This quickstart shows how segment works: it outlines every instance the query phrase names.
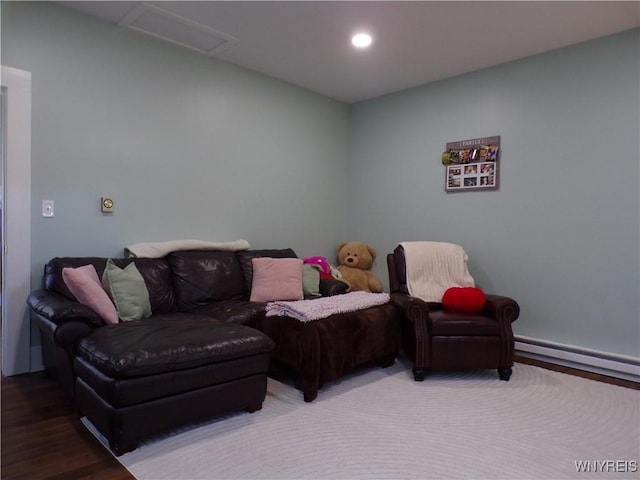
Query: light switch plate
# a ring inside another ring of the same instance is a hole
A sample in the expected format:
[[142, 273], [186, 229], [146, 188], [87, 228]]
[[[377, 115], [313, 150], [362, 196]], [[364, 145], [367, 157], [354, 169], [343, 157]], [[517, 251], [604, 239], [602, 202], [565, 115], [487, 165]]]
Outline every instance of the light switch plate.
[[45, 217], [54, 217], [55, 212], [55, 208], [54, 201], [52, 200], [42, 200], [42, 216]]

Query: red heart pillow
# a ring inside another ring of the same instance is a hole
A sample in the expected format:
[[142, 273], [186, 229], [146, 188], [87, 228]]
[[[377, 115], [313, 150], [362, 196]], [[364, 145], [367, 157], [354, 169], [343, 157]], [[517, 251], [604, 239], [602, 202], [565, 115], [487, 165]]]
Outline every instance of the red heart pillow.
[[468, 313], [478, 313], [484, 307], [486, 300], [485, 294], [481, 289], [473, 287], [452, 287], [446, 290], [442, 298], [442, 303], [445, 310], [450, 311]]

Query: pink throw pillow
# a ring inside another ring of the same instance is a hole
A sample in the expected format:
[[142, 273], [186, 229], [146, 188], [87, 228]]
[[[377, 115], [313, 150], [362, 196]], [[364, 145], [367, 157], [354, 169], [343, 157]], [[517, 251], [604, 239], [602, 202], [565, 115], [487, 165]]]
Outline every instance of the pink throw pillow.
[[303, 271], [303, 260], [295, 258], [279, 258], [261, 257], [252, 259], [253, 276], [250, 300], [256, 302], [265, 302], [281, 300], [299, 300], [303, 299], [303, 283], [302, 279]]
[[92, 309], [108, 324], [118, 324], [118, 315], [115, 306], [104, 289], [99, 279], [94, 266], [90, 264], [75, 268], [67, 267], [63, 268], [62, 273], [63, 279], [68, 289], [76, 298], [78, 302]]

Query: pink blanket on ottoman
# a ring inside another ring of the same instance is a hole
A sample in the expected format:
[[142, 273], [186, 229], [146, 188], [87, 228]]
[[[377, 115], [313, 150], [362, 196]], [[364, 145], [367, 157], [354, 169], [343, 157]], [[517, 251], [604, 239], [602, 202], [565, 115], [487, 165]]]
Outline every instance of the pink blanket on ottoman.
[[390, 299], [389, 295], [385, 293], [373, 293], [357, 291], [344, 294], [307, 300], [289, 301], [279, 301], [269, 302], [266, 307], [266, 316], [286, 316], [294, 318], [302, 322], [308, 322], [328, 317], [334, 314], [360, 310], [388, 303]]

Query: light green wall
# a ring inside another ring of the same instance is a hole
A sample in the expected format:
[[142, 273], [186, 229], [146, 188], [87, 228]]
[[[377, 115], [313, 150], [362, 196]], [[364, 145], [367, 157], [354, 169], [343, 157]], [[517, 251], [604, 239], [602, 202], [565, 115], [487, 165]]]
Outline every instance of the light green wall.
[[[45, 2], [2, 3], [2, 63], [33, 73], [32, 166], [32, 283], [39, 287], [43, 264], [54, 255], [120, 256], [124, 246], [135, 242], [195, 238], [221, 241], [245, 238], [256, 248], [292, 246], [300, 255], [332, 255], [337, 241], [363, 239], [379, 250], [375, 271], [387, 283], [385, 256], [399, 241], [423, 239], [462, 243], [471, 255], [470, 270], [484, 290], [512, 295], [522, 306], [521, 318], [514, 325], [517, 334], [624, 355], [639, 357], [639, 127], [639, 30], [632, 31], [354, 105], [349, 107], [295, 87], [105, 23]], [[445, 194], [440, 156], [446, 142], [490, 135], [502, 135], [501, 185], [498, 191]], [[99, 213], [99, 197], [112, 195], [117, 209], [111, 217]], [[46, 219], [39, 216], [42, 198], [56, 201], [56, 218]]]
[[[367, 241], [384, 253], [391, 251], [398, 242], [408, 240], [450, 241], [463, 245], [469, 253], [471, 273], [485, 290], [512, 296], [522, 305], [521, 317], [514, 325], [515, 334], [640, 358], [639, 134], [640, 130], [640, 30], [635, 30], [357, 104], [351, 110], [350, 141], [351, 234]], [[499, 191], [446, 193], [444, 189], [444, 169], [439, 160], [447, 142], [500, 134], [502, 149]], [[386, 267], [381, 254], [376, 266], [377, 273], [386, 280]]]
[[[346, 191], [343, 173], [348, 151], [348, 107], [319, 95], [164, 42], [85, 16], [48, 2], [2, 3], [2, 63], [32, 72], [33, 85], [32, 154], [32, 284], [40, 285], [44, 262], [55, 256], [121, 256], [123, 247], [136, 242], [190, 239], [225, 241], [245, 238], [255, 247], [292, 247], [301, 255], [330, 255], [346, 228]], [[102, 195], [115, 198], [115, 214], [102, 215], [98, 206]], [[41, 218], [41, 199], [55, 200], [55, 218]]]

